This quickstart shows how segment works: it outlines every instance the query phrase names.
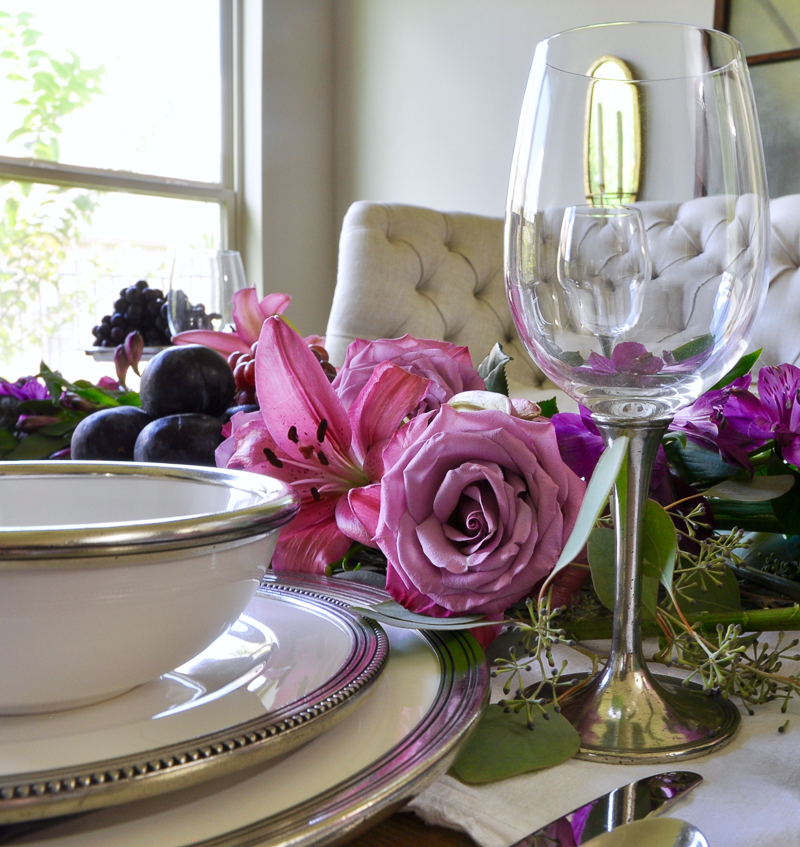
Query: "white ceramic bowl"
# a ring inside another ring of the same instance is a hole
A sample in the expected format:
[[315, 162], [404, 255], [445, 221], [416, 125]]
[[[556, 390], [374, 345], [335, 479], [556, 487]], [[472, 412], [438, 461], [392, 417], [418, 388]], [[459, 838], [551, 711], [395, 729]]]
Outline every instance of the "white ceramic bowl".
[[221, 635], [238, 617], [254, 593], [271, 559], [279, 528], [291, 519], [298, 507], [297, 495], [285, 484], [261, 475], [224, 470], [151, 464], [59, 462], [0, 463], [0, 714], [30, 714], [73, 708], [112, 697], [185, 663]]

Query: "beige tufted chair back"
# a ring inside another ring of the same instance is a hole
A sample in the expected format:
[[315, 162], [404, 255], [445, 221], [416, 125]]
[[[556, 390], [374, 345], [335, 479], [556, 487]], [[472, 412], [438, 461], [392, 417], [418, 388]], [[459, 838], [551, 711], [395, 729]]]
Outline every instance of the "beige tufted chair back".
[[[408, 334], [468, 345], [476, 365], [498, 340], [514, 360], [507, 369], [513, 395], [532, 387], [550, 390], [555, 387], [531, 361], [515, 331], [507, 303], [503, 277], [503, 220], [460, 213], [445, 213], [411, 206], [356, 202], [346, 214], [341, 235], [337, 284], [327, 331], [327, 346], [333, 363], [340, 365], [348, 344], [356, 337], [371, 339]], [[762, 364], [800, 361], [800, 195], [791, 195], [771, 201], [772, 228], [770, 286], [764, 308], [755, 329], [752, 347], [763, 347]], [[700, 254], [707, 231], [713, 231], [713, 212], [680, 215], [674, 210], [662, 220], [656, 217], [646, 223], [661, 241], [695, 239]]]

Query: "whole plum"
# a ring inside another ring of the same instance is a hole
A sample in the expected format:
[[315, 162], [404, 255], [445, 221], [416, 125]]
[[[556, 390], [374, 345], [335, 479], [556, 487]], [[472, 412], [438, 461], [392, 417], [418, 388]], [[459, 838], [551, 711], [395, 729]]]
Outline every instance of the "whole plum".
[[140, 397], [142, 408], [155, 419], [176, 414], [196, 413], [219, 416], [231, 405], [235, 390], [235, 381], [231, 370], [225, 358], [213, 349], [200, 345], [182, 345], [167, 348], [154, 356], [143, 372], [140, 384]]
[[76, 427], [71, 438], [70, 453], [72, 459], [83, 460], [111, 460], [132, 461], [134, 457], [134, 446], [141, 431], [152, 421], [152, 417], [139, 408], [130, 406], [119, 406], [98, 411], [83, 419]]
[[205, 414], [191, 413], [172, 415], [156, 419], [143, 428], [136, 441], [133, 458], [138, 462], [157, 462], [161, 463], [215, 466], [215, 450], [223, 440], [221, 423], [219, 419]]

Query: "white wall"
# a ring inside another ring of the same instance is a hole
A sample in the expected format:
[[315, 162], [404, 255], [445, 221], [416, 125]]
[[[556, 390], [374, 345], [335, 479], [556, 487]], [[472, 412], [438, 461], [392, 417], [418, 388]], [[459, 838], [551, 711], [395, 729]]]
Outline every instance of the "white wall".
[[295, 298], [288, 314], [303, 333], [324, 332], [335, 282], [337, 241], [343, 215], [354, 200], [366, 199], [397, 202], [498, 216], [502, 216], [518, 116], [535, 43], [563, 29], [594, 22], [631, 19], [666, 19], [711, 26], [714, 0], [243, 0], [245, 45], [248, 50], [244, 97], [249, 111], [245, 134], [245, 257], [249, 278], [265, 291], [285, 291]]
[[711, 27], [714, 0], [454, 0], [340, 0], [336, 6], [336, 212], [339, 220], [354, 199], [404, 202], [436, 208], [502, 216], [517, 122], [534, 48], [538, 41], [564, 29], [584, 24], [620, 20], [670, 20]]

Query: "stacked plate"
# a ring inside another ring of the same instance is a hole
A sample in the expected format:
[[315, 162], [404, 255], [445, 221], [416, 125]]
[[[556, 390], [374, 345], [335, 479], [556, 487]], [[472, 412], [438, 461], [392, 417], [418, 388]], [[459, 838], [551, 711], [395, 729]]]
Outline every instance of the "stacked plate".
[[380, 591], [335, 580], [268, 577], [237, 622], [203, 653], [171, 672], [105, 703], [44, 715], [0, 717], [0, 816], [4, 843], [47, 845], [189, 845], [322, 844], [343, 838], [370, 817], [402, 804], [447, 769], [457, 746], [478, 719], [487, 697], [488, 679], [478, 644], [467, 634], [384, 630], [350, 611], [349, 604], [366, 605], [386, 598]]

